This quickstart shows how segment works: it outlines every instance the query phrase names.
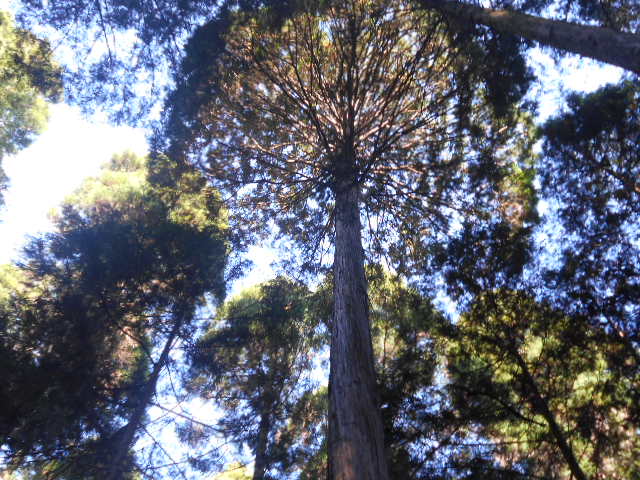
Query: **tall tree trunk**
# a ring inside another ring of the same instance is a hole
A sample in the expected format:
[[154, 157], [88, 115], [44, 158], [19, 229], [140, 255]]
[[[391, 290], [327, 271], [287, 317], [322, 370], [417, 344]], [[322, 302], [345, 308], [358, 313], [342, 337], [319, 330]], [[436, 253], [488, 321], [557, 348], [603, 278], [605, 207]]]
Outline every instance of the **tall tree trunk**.
[[266, 452], [267, 448], [268, 436], [270, 428], [270, 413], [265, 410], [261, 414], [255, 453], [254, 471], [253, 480], [263, 480], [267, 466], [267, 457]]
[[134, 410], [128, 422], [119, 432], [120, 439], [118, 440], [113, 457], [112, 463], [105, 478], [107, 480], [121, 480], [126, 472], [125, 471], [124, 461], [129, 450], [133, 445], [136, 433], [140, 427], [141, 422], [155, 392], [160, 373], [166, 364], [172, 347], [176, 337], [182, 324], [182, 320], [177, 320], [174, 325], [166, 341], [158, 361], [155, 363], [150, 376], [146, 383], [138, 405]]
[[524, 377], [532, 392], [532, 405], [545, 419], [553, 437], [565, 460], [573, 476], [578, 480], [588, 480], [588, 478], [580, 466], [571, 447], [567, 441], [561, 427], [559, 426], [553, 413], [549, 408], [548, 403], [539, 390], [536, 382], [522, 356], [517, 352], [513, 352], [517, 363], [522, 371]]
[[329, 428], [329, 477], [333, 480], [385, 480], [389, 478], [385, 453], [382, 422], [376, 390], [374, 363], [369, 320], [367, 286], [364, 269], [364, 254], [362, 246], [359, 210], [359, 186], [348, 182], [341, 182], [335, 189], [334, 315], [331, 327]]
[[615, 31], [608, 28], [583, 25], [563, 21], [547, 19], [510, 10], [493, 10], [462, 2], [447, 0], [417, 0], [421, 5], [427, 8], [434, 9], [449, 17], [489, 26], [500, 32], [506, 33], [536, 41], [542, 44], [614, 65], [640, 74], [640, 35]]

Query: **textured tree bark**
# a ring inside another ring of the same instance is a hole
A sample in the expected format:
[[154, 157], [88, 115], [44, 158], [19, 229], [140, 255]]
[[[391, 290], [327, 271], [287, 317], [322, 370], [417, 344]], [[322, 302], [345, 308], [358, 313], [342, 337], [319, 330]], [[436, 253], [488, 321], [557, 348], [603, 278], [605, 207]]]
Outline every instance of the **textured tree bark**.
[[583, 25], [563, 21], [547, 19], [510, 10], [495, 10], [480, 7], [463, 2], [447, 0], [418, 0], [422, 6], [434, 9], [447, 16], [489, 26], [500, 32], [507, 33], [533, 40], [545, 45], [621, 67], [640, 74], [640, 35], [615, 31], [608, 28]]
[[261, 415], [256, 446], [254, 466], [253, 480], [263, 480], [267, 464], [267, 458], [266, 453], [267, 447], [268, 435], [270, 428], [270, 417], [269, 412], [263, 411]]
[[364, 269], [364, 254], [362, 246], [359, 210], [359, 187], [349, 182], [343, 182], [335, 188], [335, 245], [334, 268], [334, 314], [331, 327], [329, 431], [329, 478], [333, 480], [388, 480], [388, 469], [385, 454], [382, 422], [376, 392], [375, 372], [369, 320], [367, 287]]

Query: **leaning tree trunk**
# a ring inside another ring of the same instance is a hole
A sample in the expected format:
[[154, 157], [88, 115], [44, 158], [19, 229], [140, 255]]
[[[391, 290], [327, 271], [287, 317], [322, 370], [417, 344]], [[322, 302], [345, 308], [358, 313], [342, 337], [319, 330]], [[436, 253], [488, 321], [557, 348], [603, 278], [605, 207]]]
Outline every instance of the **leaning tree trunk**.
[[377, 398], [373, 355], [369, 319], [367, 289], [364, 267], [364, 254], [362, 246], [359, 210], [359, 186], [344, 182], [335, 189], [335, 245], [334, 268], [334, 315], [331, 326], [329, 429], [329, 479], [334, 480], [385, 480], [389, 479], [385, 454], [382, 421]]
[[434, 9], [449, 17], [489, 26], [502, 33], [506, 33], [536, 41], [542, 44], [614, 65], [640, 74], [640, 35], [616, 31], [609, 28], [583, 25], [563, 21], [547, 19], [510, 10], [495, 10], [481, 7], [462, 2], [447, 0], [417, 0], [422, 6]]
[[155, 392], [160, 373], [167, 363], [171, 349], [182, 324], [182, 320], [177, 320], [174, 325], [166, 341], [158, 361], [155, 363], [150, 376], [145, 384], [139, 403], [132, 413], [127, 424], [121, 430], [120, 437], [114, 451], [112, 462], [107, 474], [104, 478], [107, 480], [121, 480], [125, 473], [125, 461], [128, 451], [133, 445], [137, 431], [140, 427], [145, 413]]

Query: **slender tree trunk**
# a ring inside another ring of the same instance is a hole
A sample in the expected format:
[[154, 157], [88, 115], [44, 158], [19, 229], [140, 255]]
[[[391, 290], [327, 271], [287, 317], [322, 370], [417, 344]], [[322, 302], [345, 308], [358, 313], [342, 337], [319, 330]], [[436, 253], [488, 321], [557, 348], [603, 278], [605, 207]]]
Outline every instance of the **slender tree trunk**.
[[615, 31], [608, 28], [583, 25], [563, 21], [547, 19], [510, 10], [492, 10], [463, 2], [448, 0], [418, 0], [422, 6], [436, 10], [447, 16], [489, 26], [500, 32], [506, 33], [536, 41], [542, 44], [614, 65], [640, 74], [640, 35]]
[[556, 420], [555, 416], [549, 407], [547, 401], [540, 392], [538, 388], [535, 380], [530, 372], [526, 363], [519, 353], [515, 352], [516, 361], [523, 373], [525, 379], [532, 391], [533, 397], [532, 402], [534, 409], [538, 411], [545, 419], [555, 440], [557, 445], [566, 461], [569, 468], [574, 477], [578, 480], [588, 480], [588, 478], [580, 466], [571, 447], [567, 441], [563, 432]]
[[134, 443], [135, 435], [139, 428], [143, 417], [154, 393], [155, 393], [159, 374], [166, 364], [175, 339], [182, 324], [182, 321], [176, 321], [166, 341], [158, 361], [154, 365], [152, 372], [144, 387], [140, 402], [133, 412], [127, 424], [121, 431], [121, 437], [116, 446], [112, 463], [104, 480], [121, 480], [125, 472], [123, 463], [129, 450]]
[[343, 182], [335, 188], [335, 246], [334, 269], [334, 315], [331, 328], [329, 430], [329, 477], [333, 480], [389, 480], [385, 454], [382, 423], [376, 391], [375, 372], [369, 320], [367, 287], [364, 269], [364, 255], [361, 238], [361, 226], [359, 212], [359, 187], [349, 182]]
[[266, 411], [262, 411], [258, 432], [258, 435], [255, 453], [254, 471], [253, 480], [263, 480], [267, 466], [267, 448], [268, 436], [270, 428], [270, 412]]

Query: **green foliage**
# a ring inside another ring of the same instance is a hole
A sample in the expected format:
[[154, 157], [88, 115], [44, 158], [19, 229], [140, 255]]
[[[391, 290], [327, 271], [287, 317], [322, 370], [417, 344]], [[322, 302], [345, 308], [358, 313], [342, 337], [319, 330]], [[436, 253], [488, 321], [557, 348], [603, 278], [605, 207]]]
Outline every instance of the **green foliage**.
[[[8, 12], [0, 11], [0, 162], [8, 155], [12, 155], [29, 145], [44, 128], [48, 118], [47, 100], [58, 101], [61, 96], [61, 68], [53, 61], [51, 48], [47, 42], [38, 38], [28, 31], [16, 27], [13, 18]], [[0, 166], [0, 194], [6, 187], [7, 178]]]
[[[317, 335], [318, 321], [308, 310], [309, 292], [305, 285], [280, 277], [246, 290], [220, 307], [215, 321], [189, 352], [190, 368], [187, 386], [188, 390], [212, 401], [226, 413], [217, 427], [240, 448], [244, 445], [250, 446], [256, 457], [256, 469], [266, 472], [280, 464], [280, 468], [286, 468], [288, 461], [287, 435], [279, 434], [301, 394], [310, 386], [308, 372], [311, 367], [311, 350], [318, 345]], [[199, 440], [187, 426], [183, 431], [183, 437]]]
[[588, 478], [631, 479], [639, 474], [635, 453], [639, 447], [633, 425], [635, 408], [628, 395], [618, 396], [620, 388], [628, 388], [619, 383], [607, 364], [608, 346], [600, 343], [594, 333], [577, 319], [536, 301], [524, 292], [500, 290], [482, 294], [456, 325], [447, 349], [448, 367], [454, 404], [469, 423], [470, 428], [493, 445], [494, 462], [501, 468], [510, 471], [524, 469], [527, 475], [558, 479], [574, 478], [562, 442], [566, 444]]
[[[449, 326], [425, 297], [396, 278], [373, 268], [369, 271], [372, 330], [387, 445], [395, 478], [436, 479], [570, 478], [569, 456], [589, 478], [625, 479], [638, 477], [639, 374], [638, 169], [638, 84], [630, 81], [585, 96], [571, 95], [567, 110], [541, 127], [545, 153], [539, 163], [532, 151], [538, 138], [530, 115], [520, 104], [532, 79], [522, 55], [529, 45], [481, 26], [457, 25], [402, 1], [301, 2], [196, 0], [143, 2], [23, 1], [23, 19], [41, 20], [68, 31], [73, 40], [107, 39], [103, 58], [87, 62], [90, 79], [75, 71], [73, 99], [89, 107], [115, 100], [125, 106], [113, 115], [131, 116], [160, 96], [138, 93], [135, 77], [157, 92], [156, 72], [178, 71], [163, 126], [154, 139], [158, 154], [148, 162], [128, 154], [117, 157], [100, 178], [89, 180], [56, 216], [58, 232], [31, 244], [22, 266], [0, 269], [0, 426], [4, 450], [17, 463], [28, 456], [46, 463], [41, 472], [68, 478], [99, 478], [135, 408], [146, 401], [139, 387], [150, 382], [152, 362], [146, 352], [170, 338], [173, 326], [187, 343], [194, 332], [193, 313], [207, 295], [222, 298], [229, 221], [258, 231], [273, 224], [300, 245], [306, 260], [317, 259], [333, 226], [335, 189], [345, 182], [359, 184], [368, 253], [387, 256], [400, 272], [441, 273], [449, 291], [467, 310], [458, 323]], [[327, 475], [327, 391], [305, 382], [312, 352], [327, 343], [318, 333], [319, 318], [330, 319], [332, 293], [326, 284], [313, 296], [302, 285], [280, 278], [249, 290], [224, 305], [209, 330], [190, 350], [189, 390], [222, 406], [226, 415], [217, 426], [239, 447], [250, 447], [267, 471], [319, 479]], [[43, 99], [59, 95], [59, 70], [52, 64], [47, 44], [20, 30], [3, 14], [0, 18], [0, 106], [8, 115], [25, 109], [25, 132], [0, 142], [0, 155], [27, 144], [44, 120]], [[637, 32], [639, 8], [633, 0], [499, 0], [490, 4]], [[522, 271], [534, 276], [530, 235], [536, 223], [537, 177], [565, 231], [559, 265], [523, 294]], [[228, 215], [202, 173], [222, 188], [235, 209]], [[181, 431], [196, 446], [209, 435], [189, 423]], [[448, 378], [437, 369], [438, 346], [448, 354]], [[109, 43], [119, 31], [129, 35], [131, 51]], [[219, 478], [249, 477], [245, 468], [222, 473]], [[130, 472], [138, 461], [131, 453], [120, 460]], [[201, 174], [186, 166], [197, 161]]]
[[249, 469], [241, 464], [237, 463], [232, 463], [225, 472], [223, 472], [214, 476], [212, 480], [251, 480], [252, 476]]
[[369, 268], [368, 277], [370, 288], [369, 294], [371, 310], [372, 334], [379, 394], [385, 432], [385, 440], [390, 456], [390, 474], [392, 478], [411, 477], [417, 478], [416, 474], [424, 464], [424, 456], [440, 433], [431, 414], [437, 407], [438, 398], [433, 391], [437, 362], [435, 333], [445, 320], [428, 299], [421, 295], [416, 289], [409, 286], [399, 277], [388, 273], [379, 268]]
[[607, 341], [622, 345], [621, 357], [611, 363], [623, 376], [640, 371], [639, 336], [637, 317], [640, 306], [640, 272], [637, 260], [640, 250], [640, 233], [637, 226], [640, 221], [640, 186], [637, 179], [640, 174], [640, 92], [637, 82], [624, 82], [618, 85], [609, 85], [589, 95], [570, 95], [566, 112], [548, 121], [542, 128], [544, 136], [544, 154], [541, 167], [543, 194], [556, 201], [558, 218], [566, 233], [561, 240], [562, 257], [557, 268], [549, 276], [560, 293], [553, 298], [566, 309], [588, 318], [595, 329], [605, 328]]
[[19, 268], [13, 265], [8, 264], [6, 265], [0, 265], [0, 305], [5, 306], [9, 303], [15, 293], [19, 292], [21, 286], [24, 279], [23, 275]]
[[305, 392], [293, 407], [291, 413], [290, 418], [285, 428], [280, 432], [284, 437], [283, 445], [289, 445], [289, 456], [292, 470], [298, 471], [300, 480], [310, 480], [327, 478], [328, 460], [328, 443], [327, 436], [329, 401], [328, 387], [324, 386], [314, 390]]
[[[2, 389], [0, 419], [3, 453], [16, 465], [29, 458], [42, 462], [42, 472], [52, 478], [103, 478], [116, 461], [124, 472], [133, 470], [135, 457], [117, 458], [124, 441], [125, 453], [130, 448], [126, 427], [149, 402], [157, 380], [150, 373], [156, 366], [150, 352], [177, 335], [185, 337], [192, 333], [195, 308], [205, 303], [205, 294], [219, 300], [224, 294], [224, 274], [228, 249], [227, 232], [219, 200], [192, 175], [185, 175], [177, 193], [146, 182], [146, 161], [127, 153], [114, 157], [101, 176], [87, 181], [62, 207], [55, 217], [56, 231], [30, 243], [19, 271], [24, 279], [0, 314], [3, 327], [0, 346], [10, 352], [9, 360], [22, 366], [7, 373]], [[206, 221], [200, 221], [202, 208], [209, 208]], [[193, 202], [200, 194], [202, 202]]]

